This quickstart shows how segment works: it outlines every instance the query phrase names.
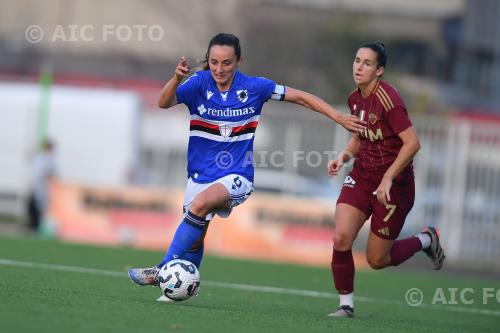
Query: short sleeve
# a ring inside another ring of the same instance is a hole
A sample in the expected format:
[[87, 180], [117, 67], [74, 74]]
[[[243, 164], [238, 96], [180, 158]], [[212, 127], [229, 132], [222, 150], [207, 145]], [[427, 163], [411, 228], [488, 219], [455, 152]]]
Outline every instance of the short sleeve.
[[176, 93], [177, 102], [179, 103], [183, 103], [187, 105], [189, 100], [194, 97], [198, 90], [200, 77], [195, 73], [185, 81], [177, 88]]
[[262, 77], [258, 77], [256, 83], [256, 89], [264, 101], [271, 99], [276, 100], [283, 100], [285, 95], [285, 86], [277, 84], [273, 81]]
[[387, 112], [387, 117], [389, 125], [393, 131], [397, 134], [412, 126], [411, 120], [410, 120], [406, 109], [404, 105], [397, 105]]

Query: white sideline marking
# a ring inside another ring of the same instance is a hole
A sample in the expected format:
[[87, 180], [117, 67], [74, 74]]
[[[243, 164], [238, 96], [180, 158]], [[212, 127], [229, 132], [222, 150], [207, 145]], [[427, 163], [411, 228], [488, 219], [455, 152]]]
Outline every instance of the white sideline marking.
[[[338, 295], [333, 293], [305, 290], [285, 288], [231, 283], [208, 281], [203, 281], [203, 285], [214, 287], [258, 292], [290, 295], [319, 298], [334, 299], [338, 299]], [[67, 272], [90, 274], [115, 277], [128, 278], [128, 274], [124, 272], [113, 271], [81, 267], [52, 264], [47, 264], [13, 260], [0, 258], [0, 265], [18, 267], [35, 268]], [[500, 316], [500, 311], [465, 307], [436, 305], [421, 303], [418, 307], [449, 311], [453, 312], [470, 313], [486, 315]], [[356, 301], [384, 304], [392, 304], [402, 306], [408, 306], [406, 302], [394, 300], [380, 299], [355, 295]]]

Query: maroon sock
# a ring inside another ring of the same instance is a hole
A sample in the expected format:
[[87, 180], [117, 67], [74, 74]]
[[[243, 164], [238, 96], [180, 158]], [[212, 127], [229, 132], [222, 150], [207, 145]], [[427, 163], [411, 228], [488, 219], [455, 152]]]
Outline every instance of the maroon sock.
[[353, 292], [354, 288], [354, 278], [355, 268], [352, 254], [352, 250], [344, 251], [338, 251], [334, 249], [333, 250], [331, 266], [335, 287], [339, 294], [348, 294]]
[[395, 241], [390, 251], [391, 266], [396, 266], [402, 263], [414, 255], [414, 254], [422, 249], [422, 244], [417, 236]]

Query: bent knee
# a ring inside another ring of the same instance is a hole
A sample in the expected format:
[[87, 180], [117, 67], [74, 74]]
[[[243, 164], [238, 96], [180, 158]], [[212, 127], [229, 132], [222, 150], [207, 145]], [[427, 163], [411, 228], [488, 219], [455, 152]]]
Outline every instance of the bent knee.
[[387, 267], [390, 260], [386, 256], [372, 255], [368, 255], [367, 258], [368, 263], [372, 269], [378, 270], [383, 268]]
[[351, 249], [353, 244], [353, 237], [345, 233], [337, 233], [337, 231], [334, 235], [333, 239], [334, 245], [335, 250], [340, 251], [347, 251]]

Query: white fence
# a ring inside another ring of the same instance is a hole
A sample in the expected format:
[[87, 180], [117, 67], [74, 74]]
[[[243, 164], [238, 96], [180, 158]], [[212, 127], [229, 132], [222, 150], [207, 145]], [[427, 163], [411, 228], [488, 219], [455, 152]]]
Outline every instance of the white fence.
[[415, 207], [416, 212], [415, 225], [436, 224], [441, 227], [442, 237], [449, 260], [467, 262], [472, 265], [489, 265], [499, 269], [500, 265], [500, 122], [477, 121], [461, 117], [446, 119], [434, 117], [430, 118], [421, 118], [414, 119], [422, 141], [422, 149], [416, 161], [417, 191], [420, 199]]

